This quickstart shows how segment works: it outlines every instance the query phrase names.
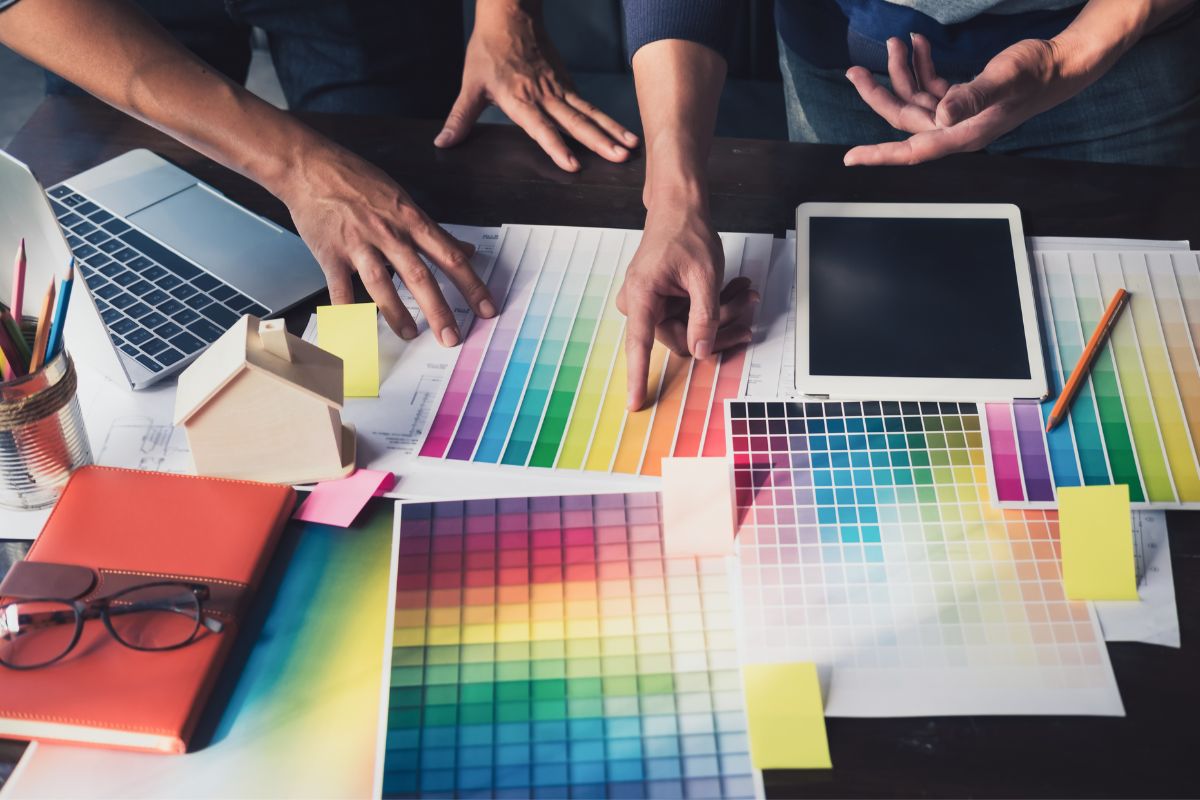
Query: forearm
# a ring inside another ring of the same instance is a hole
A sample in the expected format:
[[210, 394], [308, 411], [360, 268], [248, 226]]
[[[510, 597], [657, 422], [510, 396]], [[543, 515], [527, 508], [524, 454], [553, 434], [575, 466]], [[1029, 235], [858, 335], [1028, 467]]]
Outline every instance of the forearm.
[[307, 152], [333, 146], [302, 123], [232, 83], [185, 49], [144, 13], [124, 0], [24, 0], [0, 15], [0, 42], [35, 62], [78, 85], [104, 101], [136, 117], [261, 184], [283, 198], [296, 178], [296, 169]]
[[1057, 53], [1057, 68], [1061, 77], [1069, 81], [1087, 83], [1106, 72], [1123, 54], [1145, 35], [1175, 15], [1195, 4], [1198, 0], [1089, 0], [1074, 21], [1060, 34], [1050, 41]]
[[644, 200], [649, 210], [662, 203], [707, 210], [707, 165], [726, 67], [724, 59], [712, 49], [691, 41], [677, 40], [660, 40], [639, 48], [632, 61], [639, 105], [641, 109], [647, 158]]

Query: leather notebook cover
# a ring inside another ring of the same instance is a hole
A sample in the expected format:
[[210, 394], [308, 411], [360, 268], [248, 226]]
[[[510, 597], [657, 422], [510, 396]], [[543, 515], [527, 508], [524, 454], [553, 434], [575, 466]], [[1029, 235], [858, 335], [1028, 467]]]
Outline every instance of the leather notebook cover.
[[141, 472], [100, 467], [83, 467], [73, 475], [26, 560], [89, 567], [101, 577], [90, 598], [136, 578], [136, 573], [173, 576], [210, 585], [215, 596], [232, 597], [236, 613], [216, 615], [225, 626], [218, 634], [202, 628], [192, 643], [172, 651], [146, 652], [129, 649], [112, 638], [100, 619], [85, 621], [78, 645], [59, 662], [24, 672], [0, 667], [0, 737], [71, 742], [174, 753], [183, 752], [239, 630], [239, 622], [267, 566], [281, 532], [294, 507], [295, 493], [290, 487], [233, 480]]

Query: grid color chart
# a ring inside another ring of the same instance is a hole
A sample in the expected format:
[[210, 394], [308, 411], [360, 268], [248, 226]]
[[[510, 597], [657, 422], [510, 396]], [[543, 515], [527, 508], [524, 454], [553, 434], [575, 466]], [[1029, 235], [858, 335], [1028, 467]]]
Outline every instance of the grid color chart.
[[757, 791], [749, 759], [728, 569], [723, 559], [662, 558], [659, 500], [653, 493], [402, 504], [394, 558], [395, 586], [379, 771], [383, 796], [600, 797], [753, 797]]
[[[725, 455], [723, 401], [739, 394], [745, 371], [746, 347], [703, 362], [680, 358], [656, 341], [651, 354], [647, 404], [640, 412], [626, 412], [624, 318], [616, 308], [616, 297], [640, 240], [640, 232], [590, 228], [509, 226], [489, 283], [494, 296], [504, 299], [501, 312], [494, 320], [477, 320], [466, 338], [422, 447], [420, 456], [481, 464], [654, 476], [661, 475], [661, 459], [668, 456]], [[746, 275], [757, 283], [766, 278], [771, 249], [770, 236], [728, 234], [723, 237], [728, 276]]]
[[1124, 287], [1133, 295], [1070, 410], [1068, 419], [1047, 434], [1044, 427], [1055, 399], [1041, 403], [988, 404], [985, 415], [990, 475], [998, 503], [1008, 507], [1055, 508], [1057, 486], [1128, 484], [1134, 508], [1200, 508], [1200, 363], [1197, 359], [1200, 330], [1200, 255], [1186, 252], [1049, 252], [1036, 255], [1044, 319], [1044, 334], [1054, 392], [1056, 397], [1116, 289]]
[[999, 510], [992, 506], [987, 488], [979, 413], [973, 404], [942, 403], [730, 401], [729, 408], [738, 513], [742, 622], [746, 658], [755, 661], [811, 660], [832, 672], [827, 713], [834, 716], [888, 716], [988, 713], [1123, 714], [1098, 622], [1088, 604], [1065, 600], [1060, 574], [1056, 513], [1038, 510]]

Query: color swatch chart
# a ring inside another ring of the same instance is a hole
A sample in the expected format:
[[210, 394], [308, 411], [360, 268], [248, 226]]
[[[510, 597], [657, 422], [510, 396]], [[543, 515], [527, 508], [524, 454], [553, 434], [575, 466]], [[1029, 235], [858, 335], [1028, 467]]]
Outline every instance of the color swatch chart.
[[741, 618], [746, 657], [751, 661], [813, 661], [832, 674], [826, 710], [830, 716], [911, 716], [957, 714], [1124, 714], [1096, 615], [1088, 603], [1066, 601], [1061, 580], [1056, 513], [1039, 510], [1000, 510], [990, 504], [979, 413], [973, 404], [942, 403], [730, 401], [729, 408], [739, 534]]
[[[658, 476], [662, 457], [725, 454], [723, 400], [738, 396], [745, 369], [745, 347], [699, 363], [672, 354], [658, 342], [652, 350], [647, 405], [639, 412], [627, 413], [624, 319], [614, 302], [640, 240], [640, 232], [591, 228], [506, 226], [503, 244], [488, 283], [494, 297], [503, 298], [501, 314], [491, 320], [476, 320], [463, 344], [420, 451], [420, 456], [480, 464]], [[723, 234], [727, 276], [747, 275], [757, 282], [766, 278], [771, 252], [770, 236]]]
[[1200, 508], [1200, 364], [1197, 359], [1200, 335], [1200, 253], [1155, 251], [1149, 252], [1048, 252], [1035, 255], [1044, 317], [1043, 329], [1055, 398], [1118, 287], [1128, 289], [1133, 295], [1072, 407], [1068, 420], [1047, 434], [1044, 429], [1054, 400], [1040, 403], [987, 404], [985, 416], [991, 480], [996, 499], [1002, 506], [1054, 508], [1057, 486], [1128, 484], [1134, 508]]
[[383, 797], [751, 797], [757, 792], [750, 761], [727, 566], [723, 559], [663, 558], [658, 494], [602, 495], [402, 504], [393, 566], [395, 581], [380, 777]]

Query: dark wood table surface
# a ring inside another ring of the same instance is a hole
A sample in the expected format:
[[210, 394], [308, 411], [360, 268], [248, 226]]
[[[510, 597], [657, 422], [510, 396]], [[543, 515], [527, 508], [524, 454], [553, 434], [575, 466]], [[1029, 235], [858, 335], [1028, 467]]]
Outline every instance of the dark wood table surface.
[[[1125, 718], [1035, 717], [964, 717], [827, 720], [833, 771], [768, 773], [767, 790], [771, 797], [948, 796], [1015, 797], [1156, 797], [1200, 795], [1200, 687], [1200, 517], [1176, 511], [1168, 514], [1183, 650], [1127, 643], [1108, 646], [1127, 713]], [[1027, 234], [1192, 240], [1200, 248], [1200, 170], [1150, 168], [966, 155], [919, 167], [846, 169], [840, 164], [843, 148], [748, 140], [717, 140], [711, 163], [714, 222], [720, 230], [782, 234], [792, 226], [795, 205], [808, 201], [1009, 202], [1020, 206]], [[584, 170], [572, 176], [558, 170], [518, 129], [482, 125], [464, 146], [445, 152], [431, 146], [438, 123], [387, 118], [312, 115], [305, 118], [315, 127], [374, 162], [398, 179], [436, 220], [449, 223], [498, 225], [504, 222], [639, 227], [644, 217], [641, 194], [644, 160], [616, 166], [579, 151]], [[48, 99], [12, 142], [10, 152], [30, 165], [47, 186], [132, 148], [145, 147], [163, 155], [246, 206], [290, 227], [286, 209], [264, 190], [151, 129], [88, 98]], [[0, 776], [20, 751], [20, 745], [0, 743]], [[306, 318], [316, 300], [292, 320]]]

